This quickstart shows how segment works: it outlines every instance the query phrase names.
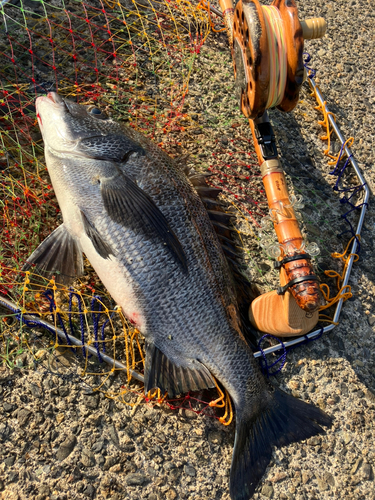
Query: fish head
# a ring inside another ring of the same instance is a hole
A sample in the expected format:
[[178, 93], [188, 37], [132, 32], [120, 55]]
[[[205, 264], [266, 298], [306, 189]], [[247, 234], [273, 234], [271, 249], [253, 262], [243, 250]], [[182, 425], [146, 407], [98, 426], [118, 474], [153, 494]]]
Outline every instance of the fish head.
[[120, 162], [133, 153], [144, 155], [144, 150], [125, 133], [121, 124], [111, 119], [96, 106], [78, 104], [51, 91], [47, 96], [37, 97], [36, 104], [37, 118], [46, 149], [50, 153], [60, 156], [77, 156], [92, 159], [115, 161]]

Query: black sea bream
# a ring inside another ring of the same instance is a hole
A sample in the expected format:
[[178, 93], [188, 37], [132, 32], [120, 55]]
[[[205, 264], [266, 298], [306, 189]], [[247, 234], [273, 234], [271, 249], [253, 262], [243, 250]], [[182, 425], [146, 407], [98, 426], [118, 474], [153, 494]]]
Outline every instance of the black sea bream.
[[234, 403], [236, 414], [236, 431], [230, 481], [230, 493], [233, 500], [246, 500], [251, 497], [270, 460], [273, 446], [280, 446], [323, 432], [319, 425], [330, 425], [332, 419], [319, 409], [294, 398], [272, 387], [264, 378], [242, 333], [235, 288], [227, 261], [201, 198], [183, 170], [154, 144], [139, 133], [108, 118], [97, 108], [78, 105], [52, 92], [36, 101], [37, 114], [44, 141], [47, 166], [63, 217], [63, 223], [38, 248], [27, 261], [26, 268], [34, 263], [42, 273], [57, 273], [61, 281], [82, 274], [84, 253], [113, 298], [129, 319], [133, 321], [146, 339], [145, 391], [158, 387], [172, 396], [215, 386], [214, 377], [227, 389]]

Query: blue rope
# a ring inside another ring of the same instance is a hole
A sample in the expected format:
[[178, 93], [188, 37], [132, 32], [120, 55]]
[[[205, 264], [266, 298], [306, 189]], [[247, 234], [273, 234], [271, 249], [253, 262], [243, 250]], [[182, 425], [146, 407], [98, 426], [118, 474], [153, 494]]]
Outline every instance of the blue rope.
[[349, 233], [356, 239], [358, 247], [357, 252], [358, 254], [360, 251], [360, 242], [350, 221], [347, 216], [353, 212], [353, 211], [361, 209], [363, 207], [364, 203], [358, 205], [354, 205], [350, 200], [367, 184], [363, 183], [362, 185], [349, 188], [340, 188], [339, 185], [344, 172], [350, 161], [353, 156], [352, 153], [348, 156], [343, 166], [339, 166], [344, 150], [344, 142], [341, 146], [339, 154], [334, 169], [328, 174], [337, 176], [337, 180], [333, 189], [340, 193], [351, 193], [349, 197], [344, 194], [340, 200], [340, 204], [349, 204], [352, 208], [340, 217], [349, 225], [349, 229], [340, 233], [337, 237], [340, 237], [347, 233]]
[[304, 58], [304, 66], [306, 69], [308, 78], [314, 78], [316, 75], [316, 70], [308, 66], [308, 64], [311, 60], [311, 57], [309, 53], [308, 52], [304, 52], [303, 54]]
[[[73, 334], [74, 330], [71, 317], [72, 303], [73, 298], [74, 296], [77, 300], [78, 307], [80, 320], [81, 338], [82, 350], [83, 356], [86, 357], [85, 340], [85, 334], [84, 321], [82, 307], [81, 298], [79, 294], [75, 293], [70, 288], [69, 307], [69, 321], [71, 329]], [[90, 357], [92, 356], [87, 356]]]
[[[37, 319], [33, 320], [26, 319], [20, 309], [12, 307], [7, 304], [6, 307], [10, 309], [15, 315], [16, 320], [17, 319], [28, 327], [30, 328], [35, 327], [41, 327], [46, 329], [52, 333], [54, 334], [56, 333], [54, 328], [50, 327], [47, 325], [38, 321]], [[37, 314], [33, 313], [28, 313], [28, 316], [34, 316], [38, 317]]]
[[[70, 289], [69, 300], [69, 325], [72, 336], [76, 336], [75, 328], [72, 321], [72, 305], [73, 297], [76, 297], [80, 314], [81, 339], [83, 355], [86, 356], [85, 342], [84, 321], [81, 301], [81, 297]], [[99, 320], [102, 313], [102, 303], [99, 301], [99, 310], [95, 312], [94, 307], [96, 302], [101, 300], [101, 296], [94, 296], [91, 302], [92, 315], [94, 328], [95, 347], [97, 351], [99, 362], [104, 363], [100, 351], [98, 336], [99, 330]], [[36, 319], [34, 320], [26, 319], [20, 309], [6, 305], [15, 315], [16, 319], [30, 328], [35, 327], [41, 327], [47, 330], [55, 336], [56, 332], [54, 328], [40, 322]], [[49, 300], [49, 307], [51, 314], [56, 309], [56, 305], [54, 301], [53, 291], [49, 289], [42, 294]], [[58, 318], [61, 328], [64, 332], [67, 344], [75, 351], [75, 347], [71, 342], [61, 316], [59, 313], [55, 313]], [[110, 317], [106, 319], [101, 328], [102, 352], [105, 353], [105, 328], [116, 312], [113, 312]], [[30, 316], [34, 316], [38, 317], [38, 315], [33, 313], [26, 313]]]
[[303, 345], [305, 345], [321, 338], [323, 334], [324, 327], [321, 327], [320, 331], [318, 335], [312, 338], [309, 338], [306, 333], [304, 336], [304, 340], [302, 341], [298, 344], [288, 347], [288, 351], [302, 344]]
[[[261, 353], [262, 358], [260, 358], [261, 368], [262, 372], [269, 378], [270, 376], [274, 376], [280, 372], [284, 366], [286, 361], [287, 350], [282, 340], [270, 334], [266, 334], [261, 337], [258, 343], [258, 348]], [[273, 363], [270, 365], [268, 364], [266, 355], [262, 347], [262, 343], [267, 339], [273, 339], [278, 341], [281, 345], [283, 350], [283, 354]], [[280, 366], [273, 371], [270, 370], [280, 362]]]
[[[341, 157], [343, 153], [344, 143], [341, 146], [340, 152], [336, 162], [336, 164], [334, 168], [330, 173], [329, 171], [329, 175], [333, 175], [337, 176], [336, 184], [335, 185], [333, 189], [333, 190], [338, 191], [340, 191], [339, 186], [340, 181], [343, 174], [353, 155], [351, 153], [347, 158], [343, 166], [339, 166], [339, 163], [341, 159]], [[348, 190], [354, 189], [352, 188], [348, 188]]]
[[[262, 358], [260, 358], [261, 368], [262, 372], [269, 378], [270, 376], [274, 376], [278, 374], [282, 370], [285, 365], [287, 354], [290, 350], [317, 340], [321, 338], [323, 334], [324, 327], [321, 327], [319, 334], [312, 338], [309, 338], [306, 333], [304, 336], [304, 340], [292, 346], [288, 347], [287, 348], [281, 339], [270, 334], [266, 334], [262, 336], [258, 343], [258, 348], [261, 353]], [[262, 342], [265, 340], [271, 338], [278, 341], [281, 346], [283, 350], [282, 354], [276, 361], [269, 365], [267, 359], [267, 357], [262, 347]], [[279, 367], [273, 371], [270, 370], [279, 363], [281, 363]]]
[[[353, 208], [340, 217], [348, 224], [349, 228], [348, 230], [344, 231], [337, 235], [340, 239], [344, 234], [349, 233], [356, 239], [358, 247], [357, 253], [360, 253], [360, 242], [352, 225], [348, 218], [347, 218], [350, 213], [363, 207], [364, 204], [355, 205], [349, 201], [367, 184], [363, 183], [362, 185], [351, 188], [340, 188], [339, 185], [344, 172], [350, 161], [353, 156], [352, 153], [348, 156], [343, 166], [339, 165], [342, 156], [344, 151], [344, 142], [341, 146], [339, 154], [334, 169], [328, 174], [337, 176], [337, 180], [333, 189], [340, 193], [351, 193], [349, 197], [345, 195], [340, 199], [340, 203], [345, 204], [347, 203]], [[303, 52], [304, 60], [304, 66], [306, 69], [309, 78], [314, 78], [316, 75], [316, 71], [307, 65], [311, 60], [311, 55], [307, 52]]]
[[[45, 297], [49, 300], [50, 304], [50, 311], [53, 315], [53, 312], [56, 308], [56, 303], [55, 305], [53, 291], [49, 289], [43, 293]], [[66, 330], [60, 314], [56, 313], [59, 323], [65, 335], [67, 344], [72, 347], [72, 345]]]
[[70, 290], [69, 299], [69, 314], [68, 312], [70, 330], [72, 335], [75, 336], [75, 329], [72, 320], [72, 312], [71, 314], [72, 308], [72, 301], [73, 297], [72, 294], [72, 290], [70, 287], [69, 292]]
[[113, 311], [110, 317], [106, 320], [102, 326], [101, 334], [102, 346], [102, 350], [104, 354], [106, 352], [105, 347], [105, 342], [104, 344], [105, 336], [104, 332], [106, 325], [107, 327], [108, 322], [112, 319], [115, 314], [115, 311]]

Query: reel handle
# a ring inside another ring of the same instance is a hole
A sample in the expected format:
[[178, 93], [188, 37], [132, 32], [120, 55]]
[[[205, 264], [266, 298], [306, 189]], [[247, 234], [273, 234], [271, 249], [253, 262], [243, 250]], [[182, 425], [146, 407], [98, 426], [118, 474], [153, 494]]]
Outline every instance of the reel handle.
[[309, 40], [321, 38], [324, 36], [327, 30], [327, 24], [324, 18], [313, 18], [300, 21], [303, 33], [303, 37], [305, 40]]

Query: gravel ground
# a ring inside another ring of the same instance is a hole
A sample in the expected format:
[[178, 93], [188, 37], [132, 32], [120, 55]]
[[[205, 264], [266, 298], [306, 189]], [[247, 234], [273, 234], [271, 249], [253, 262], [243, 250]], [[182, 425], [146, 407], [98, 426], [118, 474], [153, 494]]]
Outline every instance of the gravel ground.
[[[49, 373], [46, 359], [35, 367], [26, 353], [22, 360], [23, 368], [11, 370], [0, 366], [0, 493], [3, 500], [34, 499], [42, 500], [99, 499], [169, 499], [229, 500], [228, 481], [234, 434], [234, 424], [226, 428], [213, 419], [201, 417], [190, 411], [171, 411], [165, 407], [140, 405], [132, 409], [92, 392], [71, 376], [73, 366], [68, 355], [61, 353], [59, 376]], [[374, 245], [374, 208], [370, 202], [362, 239], [360, 259], [355, 265], [351, 278], [353, 298], [345, 303], [339, 326], [321, 339], [290, 352], [284, 370], [273, 380], [277, 385], [296, 396], [324, 408], [334, 419], [334, 425], [326, 434], [276, 451], [253, 499], [374, 499], [375, 441], [374, 423], [375, 391], [375, 358], [373, 350], [375, 311], [373, 302], [375, 276], [371, 259]], [[370, 0], [309, 1], [299, 1], [300, 18], [324, 15], [330, 28], [323, 41], [306, 42], [306, 48], [313, 57], [312, 65], [317, 69], [317, 79], [345, 136], [354, 136], [353, 152], [372, 191], [374, 187], [374, 120], [375, 82], [371, 56], [374, 50], [374, 12]], [[199, 146], [182, 135], [178, 153], [191, 150], [194, 163], [208, 164], [218, 139], [250, 137], [249, 129], [236, 108], [230, 56], [224, 35], [213, 34], [201, 51], [187, 104], [204, 126], [197, 138]], [[271, 113], [285, 167], [296, 186], [300, 178], [323, 193], [333, 186], [326, 160], [322, 155], [321, 130], [307, 90], [301, 93], [302, 102], [292, 114]], [[324, 237], [325, 226], [317, 225], [316, 237]], [[337, 200], [333, 196], [328, 202], [337, 205]], [[215, 94], [210, 89], [214, 78]], [[309, 216], [309, 205], [303, 214]]]

